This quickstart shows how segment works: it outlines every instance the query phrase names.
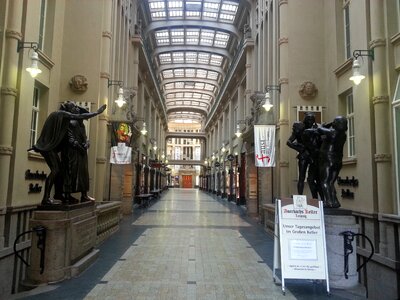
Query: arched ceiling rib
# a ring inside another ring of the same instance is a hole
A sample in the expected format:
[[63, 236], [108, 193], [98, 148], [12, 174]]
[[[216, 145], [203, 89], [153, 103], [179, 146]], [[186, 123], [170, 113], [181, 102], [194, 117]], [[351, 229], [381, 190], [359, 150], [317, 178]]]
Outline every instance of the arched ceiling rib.
[[202, 115], [207, 114], [207, 111], [200, 108], [196, 108], [192, 107], [193, 108], [183, 107], [175, 107], [173, 108], [167, 109], [168, 114], [169, 113], [171, 113], [175, 112], [175, 113], [184, 111], [187, 112], [198, 113], [196, 114]]
[[164, 93], [164, 97], [165, 95], [166, 99], [168, 99], [168, 95], [173, 94], [180, 93], [184, 93], [188, 92], [193, 93], [198, 93], [210, 96], [210, 97], [214, 97], [215, 93], [207, 91], [203, 89], [197, 89], [193, 88], [191, 89], [175, 89], [172, 91], [167, 91]]
[[188, 77], [184, 78], [180, 77], [181, 78], [171, 78], [162, 80], [162, 85], [165, 85], [171, 83], [177, 82], [181, 82], [184, 80], [187, 82], [199, 82], [216, 86], [219, 88], [220, 87], [220, 83], [219, 83], [214, 80], [205, 79], [201, 78]]
[[198, 64], [200, 63], [194, 64], [187, 63], [185, 64], [166, 64], [162, 65], [157, 69], [162, 72], [162, 71], [176, 69], [181, 69], [185, 68], [196, 69], [209, 70], [220, 73], [221, 75], [225, 75], [225, 73], [222, 68], [204, 64]]
[[152, 64], [156, 69], [157, 79], [163, 92], [168, 117], [170, 121], [187, 119], [200, 122], [208, 115], [224, 81], [233, 56], [242, 36], [242, 29], [251, 0], [143, 0], [140, 9], [142, 24], [142, 35], [146, 48], [153, 58]]
[[225, 57], [230, 60], [232, 57], [230, 53], [226, 49], [220, 48], [216, 48], [207, 46], [199, 45], [185, 45], [185, 47], [173, 45], [169, 46], [165, 45], [166, 46], [160, 46], [156, 47], [153, 51], [153, 55], [156, 56], [163, 53], [170, 52], [177, 52], [181, 51], [194, 52], [198, 51], [212, 53], [220, 55]]

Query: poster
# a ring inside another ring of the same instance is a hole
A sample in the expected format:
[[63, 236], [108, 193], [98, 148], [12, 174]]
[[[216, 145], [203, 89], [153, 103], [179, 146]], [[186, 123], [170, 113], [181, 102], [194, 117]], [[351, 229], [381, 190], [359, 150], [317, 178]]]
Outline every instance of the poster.
[[132, 124], [124, 122], [112, 122], [112, 132], [110, 158], [110, 164], [130, 164], [131, 162], [132, 150], [131, 146], [132, 138]]

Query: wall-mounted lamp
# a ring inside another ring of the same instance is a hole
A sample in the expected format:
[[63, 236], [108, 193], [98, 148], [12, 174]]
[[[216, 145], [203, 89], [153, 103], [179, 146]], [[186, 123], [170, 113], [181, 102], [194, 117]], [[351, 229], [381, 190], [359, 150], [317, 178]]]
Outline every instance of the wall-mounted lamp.
[[141, 128], [141, 133], [142, 135], [146, 135], [147, 133], [146, 124], [147, 123], [143, 122], [142, 129]]
[[204, 164], [208, 164], [208, 162], [207, 157], [204, 161]]
[[212, 160], [216, 160], [214, 159], [216, 158], [214, 154], [213, 154], [211, 158]]
[[360, 70], [360, 64], [358, 58], [360, 56], [368, 56], [372, 58], [373, 61], [374, 59], [374, 50], [372, 49], [370, 50], [354, 50], [353, 53], [354, 61], [353, 59], [353, 64], [352, 69], [353, 67], [353, 75], [348, 79], [352, 81], [353, 81], [355, 85], [359, 85], [360, 83], [365, 77], [364, 75], [360, 73], [359, 68]]
[[225, 145], [225, 143], [222, 143], [222, 147], [221, 150], [223, 154], [226, 150]]
[[266, 93], [265, 94], [265, 101], [263, 105], [262, 105], [266, 111], [270, 111], [270, 110], [273, 106], [273, 104], [271, 102], [271, 97], [269, 92], [273, 90], [277, 90], [280, 94], [281, 90], [281, 86], [279, 85], [267, 85], [265, 88]]
[[154, 146], [152, 147], [155, 152], [157, 149], [157, 142], [155, 138], [150, 138], [150, 143]]
[[26, 68], [26, 69], [30, 74], [32, 78], [35, 78], [38, 74], [42, 73], [38, 66], [39, 58], [37, 53], [39, 44], [36, 42], [24, 42], [18, 41], [17, 47], [17, 51], [18, 53], [21, 49], [26, 48], [32, 49], [34, 50], [31, 55], [31, 58], [32, 62], [30, 67]]
[[113, 85], [117, 85], [119, 86], [118, 93], [118, 98], [115, 100], [114, 101], [117, 105], [117, 106], [121, 108], [126, 102], [126, 101], [124, 97], [124, 91], [122, 85], [123, 87], [123, 81], [115, 80], [109, 80], [108, 78], [108, 87], [112, 86]]
[[248, 120], [247, 118], [244, 120], [239, 120], [235, 123], [237, 123], [235, 135], [238, 137], [236, 138], [240, 138], [242, 134], [240, 126], [240, 124], [246, 124]]
[[165, 154], [164, 149], [162, 152], [161, 159], [164, 159], [165, 158]]

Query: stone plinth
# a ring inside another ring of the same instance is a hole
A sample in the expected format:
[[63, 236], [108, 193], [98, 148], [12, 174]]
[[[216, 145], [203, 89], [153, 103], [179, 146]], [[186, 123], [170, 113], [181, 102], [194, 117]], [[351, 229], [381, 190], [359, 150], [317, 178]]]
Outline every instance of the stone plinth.
[[94, 249], [97, 233], [97, 220], [94, 203], [89, 202], [80, 204], [72, 205], [45, 207], [47, 206], [40, 207], [33, 214], [30, 224], [31, 228], [40, 225], [46, 227], [46, 242], [44, 264], [44, 271], [40, 275], [40, 250], [36, 247], [37, 243], [37, 238], [36, 234], [32, 233], [32, 242], [30, 262], [30, 266], [27, 270], [27, 283], [33, 285], [52, 282], [57, 282], [77, 275], [90, 265], [97, 256], [98, 250]]
[[356, 255], [356, 240], [354, 239], [352, 243], [353, 251], [348, 257], [348, 279], [345, 278], [344, 271], [344, 237], [339, 234], [347, 230], [358, 234], [359, 228], [357, 224], [356, 224], [354, 216], [351, 215], [351, 211], [342, 209], [325, 209], [325, 225], [327, 250], [328, 270], [330, 287], [340, 289], [350, 289], [355, 288], [358, 284], [358, 277]]

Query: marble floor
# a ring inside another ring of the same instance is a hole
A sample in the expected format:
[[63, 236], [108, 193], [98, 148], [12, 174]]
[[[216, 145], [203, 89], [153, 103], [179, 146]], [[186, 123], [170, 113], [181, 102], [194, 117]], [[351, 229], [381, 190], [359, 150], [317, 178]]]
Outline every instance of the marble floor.
[[287, 284], [286, 295], [282, 294], [281, 287], [275, 284], [272, 277], [273, 240], [256, 220], [246, 217], [245, 208], [239, 207], [215, 196], [195, 189], [170, 189], [162, 194], [161, 198], [147, 209], [136, 209], [132, 216], [124, 218], [119, 231], [99, 247], [101, 256], [91, 267], [78, 277], [61, 283], [38, 288], [20, 296], [27, 299], [202, 299], [324, 299], [355, 299], [350, 295], [332, 295], [328, 298], [323, 284], [309, 281], [297, 281]]

